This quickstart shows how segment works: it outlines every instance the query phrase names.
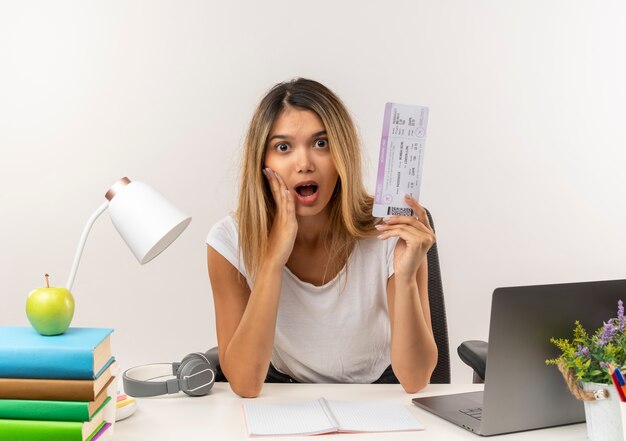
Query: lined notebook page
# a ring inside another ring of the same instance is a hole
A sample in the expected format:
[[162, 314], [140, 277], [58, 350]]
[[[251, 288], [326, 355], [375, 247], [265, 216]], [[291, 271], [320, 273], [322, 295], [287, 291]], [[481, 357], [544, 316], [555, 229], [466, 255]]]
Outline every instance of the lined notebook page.
[[250, 436], [285, 435], [306, 435], [336, 432], [337, 428], [328, 418], [319, 400], [288, 403], [267, 403], [256, 401], [245, 401], [243, 404], [248, 432]]
[[345, 401], [325, 400], [328, 406], [337, 421], [340, 431], [355, 432], [378, 432], [423, 430], [424, 428], [413, 415], [405, 405], [395, 401]]

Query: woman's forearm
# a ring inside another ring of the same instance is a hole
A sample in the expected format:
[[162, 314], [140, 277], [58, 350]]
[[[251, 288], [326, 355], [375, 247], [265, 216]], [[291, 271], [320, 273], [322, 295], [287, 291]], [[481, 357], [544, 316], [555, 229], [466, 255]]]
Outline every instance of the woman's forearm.
[[425, 312], [424, 308], [428, 306], [428, 300], [419, 296], [423, 295], [427, 296], [427, 289], [425, 285], [421, 294], [417, 282], [415, 277], [404, 278], [395, 276], [395, 290], [393, 310], [391, 344], [391, 360], [394, 373], [404, 388], [409, 393], [414, 393], [426, 386], [437, 363], [437, 348], [432, 331], [429, 312]]
[[283, 266], [277, 265], [268, 262], [261, 266], [242, 318], [225, 351], [225, 358], [222, 362], [222, 368], [234, 392], [241, 396], [248, 397], [253, 397], [259, 394], [265, 379], [271, 358], [274, 339], [279, 299], [280, 295]]

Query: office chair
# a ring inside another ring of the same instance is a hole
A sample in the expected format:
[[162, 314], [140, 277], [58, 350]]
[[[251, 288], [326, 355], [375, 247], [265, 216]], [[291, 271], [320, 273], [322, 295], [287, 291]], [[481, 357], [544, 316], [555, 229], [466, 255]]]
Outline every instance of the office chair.
[[[431, 377], [431, 383], [450, 383], [450, 366], [447, 324], [437, 247], [436, 242], [427, 254], [429, 275], [428, 285], [432, 324], [439, 355], [438, 363]], [[473, 377], [473, 383], [484, 383], [488, 342], [474, 340], [464, 341], [456, 350], [461, 359], [474, 370]], [[426, 210], [432, 228], [435, 229], [431, 214]]]
[[[429, 301], [434, 338], [438, 349], [438, 362], [431, 376], [430, 383], [435, 384], [450, 383], [450, 361], [447, 322], [441, 274], [438, 253], [437, 243], [435, 243], [427, 253], [428, 271], [428, 285]], [[434, 223], [430, 212], [426, 210], [431, 227], [435, 230]]]
[[484, 383], [486, 367], [488, 344], [487, 342], [478, 340], [469, 340], [461, 343], [457, 349], [457, 353], [463, 362], [473, 369], [473, 383]]

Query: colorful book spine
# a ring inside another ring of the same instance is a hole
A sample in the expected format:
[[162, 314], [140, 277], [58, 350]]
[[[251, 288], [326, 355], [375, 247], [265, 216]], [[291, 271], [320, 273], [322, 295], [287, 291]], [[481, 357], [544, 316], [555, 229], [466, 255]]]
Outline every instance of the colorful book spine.
[[82, 441], [91, 440], [98, 432], [108, 421], [105, 420], [105, 404], [98, 409], [93, 417], [89, 421], [81, 422], [57, 421], [32, 420], [10, 419], [0, 419], [0, 440], [5, 441]]
[[108, 430], [112, 425], [112, 423], [107, 422], [107, 423], [100, 427], [98, 431], [89, 439], [86, 441], [103, 441], [106, 439], [110, 439], [111, 434], [113, 429], [109, 430]]
[[82, 423], [72, 422], [42, 421], [28, 420], [0, 420], [0, 438], [3, 441], [91, 441], [94, 436], [107, 424], [102, 420], [92, 433], [85, 437], [83, 433], [83, 427]]
[[106, 397], [97, 409], [90, 412], [90, 402], [68, 401], [28, 400], [0, 400], [0, 419], [44, 420], [49, 421], [71, 421], [80, 422], [89, 421], [92, 415], [96, 413], [110, 401], [112, 397]]
[[[0, 327], [0, 378], [39, 378], [62, 379], [81, 379], [88, 380], [96, 378], [101, 370], [107, 367], [94, 369], [94, 352], [97, 346], [103, 343], [113, 330], [109, 328], [70, 328], [63, 334], [55, 336], [43, 336], [39, 334], [31, 327]], [[113, 357], [107, 357], [109, 364], [113, 361]]]
[[111, 437], [113, 430], [106, 430], [115, 422], [115, 402], [111, 394], [114, 387], [110, 387], [106, 394], [109, 400], [101, 405], [89, 421], [80, 422], [13, 419], [0, 419], [0, 441], [91, 441], [97, 439], [105, 440]]
[[95, 380], [40, 379], [20, 378], [0, 378], [0, 399], [48, 400], [57, 401], [93, 401], [100, 391], [108, 385], [117, 369], [117, 363], [113, 363]]

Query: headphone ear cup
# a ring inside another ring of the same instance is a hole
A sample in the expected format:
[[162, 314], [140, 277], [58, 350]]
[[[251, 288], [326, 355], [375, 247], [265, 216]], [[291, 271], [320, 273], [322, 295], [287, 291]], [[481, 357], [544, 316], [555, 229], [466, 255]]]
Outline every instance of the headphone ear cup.
[[217, 371], [220, 364], [219, 361], [219, 356], [218, 347], [214, 347], [205, 352], [206, 359], [207, 358], [208, 359], [211, 364], [211, 365], [215, 371]]
[[213, 386], [215, 377], [215, 370], [214, 368], [204, 354], [198, 353], [192, 353], [183, 358], [177, 371], [177, 377], [180, 381], [186, 377], [193, 377], [193, 384], [197, 384], [202, 386], [189, 390], [181, 390], [189, 396], [203, 396], [209, 393], [209, 392]]

